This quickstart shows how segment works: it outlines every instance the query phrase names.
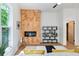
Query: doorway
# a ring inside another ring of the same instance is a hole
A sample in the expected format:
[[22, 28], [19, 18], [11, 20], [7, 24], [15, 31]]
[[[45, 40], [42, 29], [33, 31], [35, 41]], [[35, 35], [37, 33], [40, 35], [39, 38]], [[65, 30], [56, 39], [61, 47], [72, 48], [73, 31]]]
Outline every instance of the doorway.
[[70, 22], [66, 23], [67, 33], [66, 32], [67, 38], [66, 36], [67, 40], [66, 39], [67, 42], [67, 48], [69, 49], [73, 49], [75, 46], [75, 21], [68, 21]]

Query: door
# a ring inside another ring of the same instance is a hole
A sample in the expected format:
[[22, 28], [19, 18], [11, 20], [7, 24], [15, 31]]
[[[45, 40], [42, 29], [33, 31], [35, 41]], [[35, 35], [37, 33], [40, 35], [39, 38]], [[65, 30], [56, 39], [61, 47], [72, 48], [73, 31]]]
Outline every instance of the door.
[[68, 22], [66, 26], [67, 26], [67, 48], [72, 49], [73, 49], [75, 44], [74, 45], [75, 41], [75, 22], [73, 21], [69, 21], [71, 22]]

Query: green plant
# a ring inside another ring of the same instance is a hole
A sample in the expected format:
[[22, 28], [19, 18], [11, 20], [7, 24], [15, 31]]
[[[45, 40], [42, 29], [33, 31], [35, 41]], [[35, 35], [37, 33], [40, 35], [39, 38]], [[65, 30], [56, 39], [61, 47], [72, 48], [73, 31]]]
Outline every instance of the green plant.
[[1, 25], [3, 26], [7, 26], [8, 17], [8, 13], [5, 9], [1, 9]]
[[5, 45], [2, 45], [0, 48], [0, 56], [3, 56], [5, 52]]

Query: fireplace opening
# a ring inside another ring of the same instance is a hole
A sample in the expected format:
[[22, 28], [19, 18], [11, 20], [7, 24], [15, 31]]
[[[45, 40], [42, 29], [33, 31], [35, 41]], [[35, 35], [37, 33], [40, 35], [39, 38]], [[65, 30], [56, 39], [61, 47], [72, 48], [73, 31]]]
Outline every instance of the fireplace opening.
[[36, 31], [25, 31], [24, 34], [25, 37], [36, 37]]

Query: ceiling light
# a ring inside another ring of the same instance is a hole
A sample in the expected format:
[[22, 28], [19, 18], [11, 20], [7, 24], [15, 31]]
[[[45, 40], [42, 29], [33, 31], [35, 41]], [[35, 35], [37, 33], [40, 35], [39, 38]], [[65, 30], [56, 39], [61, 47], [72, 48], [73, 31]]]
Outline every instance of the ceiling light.
[[58, 4], [57, 3], [52, 7], [55, 8]]

